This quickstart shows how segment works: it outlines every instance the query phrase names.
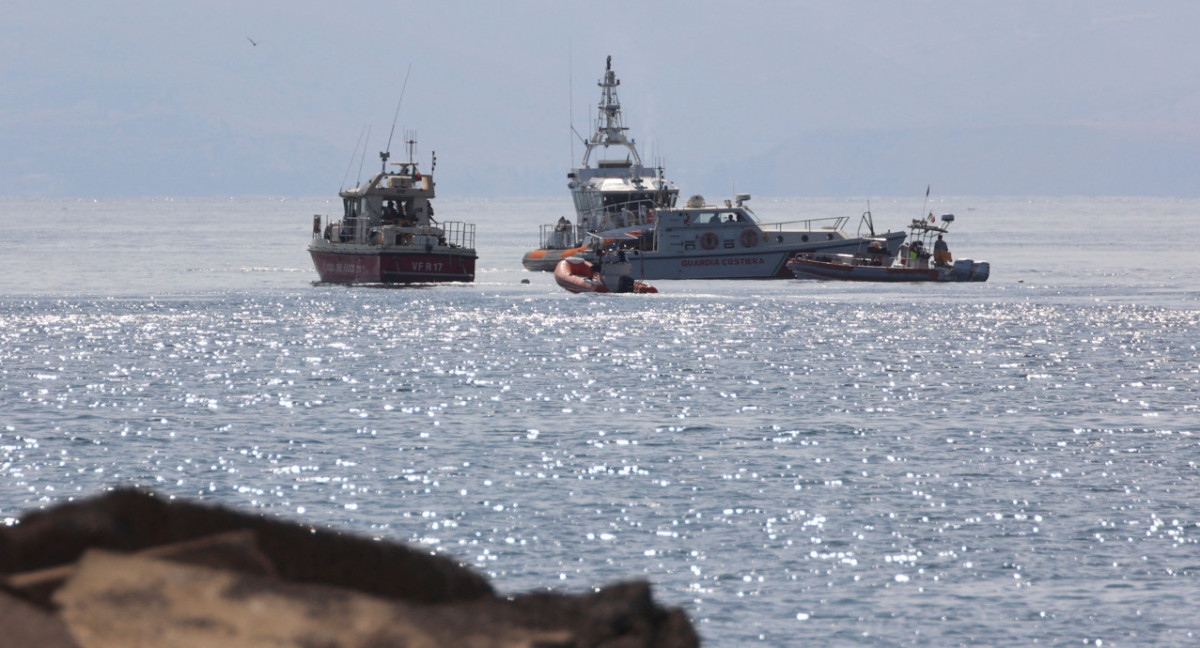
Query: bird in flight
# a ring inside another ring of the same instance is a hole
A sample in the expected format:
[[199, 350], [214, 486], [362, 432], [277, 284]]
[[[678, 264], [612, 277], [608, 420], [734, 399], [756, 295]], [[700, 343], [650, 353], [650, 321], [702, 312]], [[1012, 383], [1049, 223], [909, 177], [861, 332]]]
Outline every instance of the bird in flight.
[[247, 39], [252, 45], [253, 46], [257, 46], [259, 43], [255, 41], [251, 38], [248, 36], [247, 35]]

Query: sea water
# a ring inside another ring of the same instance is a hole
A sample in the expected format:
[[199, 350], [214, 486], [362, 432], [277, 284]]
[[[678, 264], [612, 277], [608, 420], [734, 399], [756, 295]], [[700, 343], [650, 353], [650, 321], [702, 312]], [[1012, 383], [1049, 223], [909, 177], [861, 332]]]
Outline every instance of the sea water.
[[[520, 256], [536, 244], [537, 226], [569, 213], [568, 199], [439, 200], [438, 217], [476, 223], [480, 258], [476, 283], [392, 289], [319, 286], [305, 249], [313, 216], [340, 210], [331, 199], [0, 200], [0, 521], [123, 483], [411, 545], [457, 559], [485, 573], [504, 594], [550, 589], [577, 593], [621, 580], [648, 579], [659, 602], [686, 610], [708, 646], [1197, 645], [1200, 595], [1200, 283], [1190, 237], [1200, 212], [1196, 199], [872, 199], [875, 229], [897, 229], [928, 212], [957, 214], [949, 240], [953, 255], [992, 263], [988, 283], [901, 285], [776, 281], [659, 281], [657, 295], [570, 295], [549, 274], [523, 271]], [[756, 199], [750, 203], [765, 221], [845, 215], [856, 232], [866, 200]]]

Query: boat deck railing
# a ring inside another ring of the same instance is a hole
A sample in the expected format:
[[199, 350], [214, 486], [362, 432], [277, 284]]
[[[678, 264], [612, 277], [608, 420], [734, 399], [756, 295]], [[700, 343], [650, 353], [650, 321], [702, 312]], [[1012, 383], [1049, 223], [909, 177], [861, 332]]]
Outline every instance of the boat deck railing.
[[653, 222], [653, 211], [658, 207], [654, 201], [642, 199], [629, 201], [621, 203], [611, 203], [598, 208], [583, 211], [579, 215], [579, 222], [595, 231], [602, 231], [649, 224]]
[[660, 207], [654, 200], [639, 199], [621, 203], [613, 203], [594, 209], [578, 212], [576, 224], [557, 223], [540, 226], [539, 237], [539, 247], [543, 249], [567, 249], [585, 244], [585, 235], [590, 231], [595, 232], [652, 225], [654, 221], [654, 210]]
[[582, 239], [582, 233], [577, 226], [570, 224], [555, 223], [540, 226], [539, 239], [539, 249], [566, 249], [578, 247], [583, 244]]
[[[384, 240], [381, 232], [386, 231], [380, 227], [359, 228], [353, 227], [341, 228], [342, 221], [337, 221], [332, 218], [314, 215], [312, 239], [324, 238], [334, 243], [351, 244], [375, 244]], [[453, 247], [474, 249], [476, 228], [474, 224], [457, 221], [441, 221], [431, 226], [442, 232], [437, 243]], [[397, 230], [397, 234], [410, 233], [421, 234], [423, 230], [412, 230], [405, 228]]]
[[442, 221], [438, 225], [444, 232], [443, 236], [447, 245], [454, 247], [475, 248], [475, 224], [456, 221]]
[[823, 230], [843, 230], [849, 220], [849, 216], [838, 216], [769, 223], [760, 223], [760, 228], [765, 232], [775, 232]]

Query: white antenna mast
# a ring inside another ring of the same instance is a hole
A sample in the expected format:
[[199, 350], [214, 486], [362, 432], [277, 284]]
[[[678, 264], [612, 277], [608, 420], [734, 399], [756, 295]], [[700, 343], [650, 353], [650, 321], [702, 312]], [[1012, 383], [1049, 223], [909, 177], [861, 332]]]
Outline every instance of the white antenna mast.
[[360, 131], [360, 135], [357, 141], [350, 160], [347, 167], [341, 186], [344, 190], [348, 178], [349, 172], [353, 164], [353, 157], [358, 154], [358, 150], [360, 145], [365, 147], [364, 135], [368, 132], [368, 128], [365, 124]]
[[385, 151], [380, 152], [382, 164], [381, 172], [386, 172], [386, 165], [387, 161], [390, 156], [390, 146], [406, 88], [407, 83], [411, 70], [412, 65], [410, 63], [407, 70], [398, 102], [387, 144]]
[[[362, 167], [365, 162], [365, 155], [367, 146], [365, 140], [363, 149], [357, 176], [357, 182], [361, 185], [362, 171]], [[370, 128], [368, 125], [367, 132], [367, 141], [369, 141], [370, 132]]]
[[408, 162], [415, 162], [416, 131], [414, 130], [408, 130], [406, 133], [406, 138], [405, 142], [408, 154]]

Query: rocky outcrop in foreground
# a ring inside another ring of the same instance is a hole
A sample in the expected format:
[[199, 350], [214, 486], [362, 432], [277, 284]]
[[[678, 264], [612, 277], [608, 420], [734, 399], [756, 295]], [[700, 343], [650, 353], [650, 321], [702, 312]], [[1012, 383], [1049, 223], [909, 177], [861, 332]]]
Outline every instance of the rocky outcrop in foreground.
[[406, 547], [183, 500], [167, 500], [144, 491], [123, 488], [95, 498], [25, 515], [17, 525], [0, 529], [0, 643], [6, 648], [272, 647], [319, 648], [588, 648], [686, 648], [700, 645], [695, 631], [682, 611], [661, 608], [653, 602], [648, 583], [622, 583], [579, 595], [540, 593], [499, 597], [481, 574], [448, 559]]

